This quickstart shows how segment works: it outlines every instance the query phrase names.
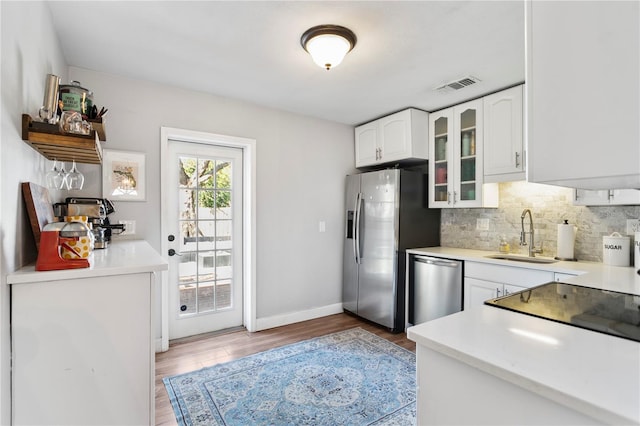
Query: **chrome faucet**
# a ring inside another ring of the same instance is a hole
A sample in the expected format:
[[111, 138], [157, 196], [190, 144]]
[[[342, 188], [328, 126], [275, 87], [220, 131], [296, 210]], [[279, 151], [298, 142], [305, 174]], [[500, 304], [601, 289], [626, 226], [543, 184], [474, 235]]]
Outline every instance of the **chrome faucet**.
[[[535, 253], [542, 253], [542, 249], [536, 249], [534, 239], [534, 228], [532, 216], [530, 209], [524, 209], [521, 216], [521, 224], [520, 245], [523, 246], [528, 245], [529, 257], [535, 257]], [[524, 223], [525, 217], [528, 213], [529, 217], [530, 224], [528, 233], [525, 230]], [[529, 244], [527, 244], [526, 237], [526, 233], [530, 234], [530, 239]]]

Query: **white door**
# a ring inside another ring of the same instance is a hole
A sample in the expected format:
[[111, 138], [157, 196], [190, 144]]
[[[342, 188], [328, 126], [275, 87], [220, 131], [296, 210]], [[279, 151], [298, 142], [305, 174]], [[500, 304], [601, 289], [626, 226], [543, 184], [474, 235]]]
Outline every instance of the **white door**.
[[165, 211], [169, 228], [168, 242], [169, 266], [168, 280], [169, 288], [169, 338], [173, 339], [243, 325], [243, 272], [242, 257], [243, 162], [241, 149], [199, 143], [168, 140], [168, 164], [164, 164], [169, 174]]

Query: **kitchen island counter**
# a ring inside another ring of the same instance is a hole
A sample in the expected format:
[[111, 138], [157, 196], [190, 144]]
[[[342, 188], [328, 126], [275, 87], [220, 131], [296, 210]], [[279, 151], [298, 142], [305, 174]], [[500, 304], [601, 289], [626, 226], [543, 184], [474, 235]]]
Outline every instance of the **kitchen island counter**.
[[[544, 413], [535, 413], [534, 398], [548, 401], [549, 405], [560, 405], [587, 417], [608, 424], [640, 424], [640, 343], [488, 306], [481, 306], [411, 327], [407, 331], [408, 338], [416, 342], [418, 357], [418, 386], [426, 401], [424, 406], [420, 397], [418, 412], [427, 411], [430, 419], [418, 424], [458, 423], [477, 424], [502, 424], [517, 420], [517, 424], [546, 423]], [[486, 405], [488, 418], [480, 411], [472, 414], [471, 404], [462, 410], [453, 408], [467, 391], [473, 395], [466, 399], [478, 403], [480, 398], [487, 397], [494, 399], [495, 405]], [[471, 375], [464, 370], [469, 367], [480, 373], [468, 387], [465, 380], [471, 380]], [[496, 379], [508, 384], [506, 395], [500, 396], [500, 385], [492, 382]], [[447, 366], [440, 366], [439, 361], [456, 365], [453, 373], [446, 374]], [[561, 415], [545, 407], [546, 414], [559, 419]], [[452, 383], [456, 385], [447, 399], [446, 390]], [[511, 403], [505, 399], [511, 395], [518, 399]], [[518, 395], [518, 391], [526, 391], [533, 396]], [[463, 416], [451, 418], [438, 416], [452, 414]], [[444, 414], [439, 412], [447, 407], [454, 410]], [[529, 417], [529, 421], [519, 419], [525, 412]], [[473, 393], [474, 385], [480, 387], [478, 395]], [[444, 380], [438, 381], [437, 374], [444, 374]], [[488, 384], [480, 385], [482, 378], [488, 379]], [[456, 369], [462, 375], [456, 381]], [[433, 392], [442, 400], [431, 398]], [[587, 421], [578, 417], [579, 425]], [[499, 420], [505, 415], [506, 422]]]
[[[483, 305], [424, 323], [407, 329], [408, 338], [416, 342], [418, 369], [418, 424], [631, 424], [640, 424], [640, 343], [543, 319]], [[551, 264], [538, 264], [490, 259], [485, 251], [435, 247], [409, 250], [410, 253], [544, 270], [554, 270], [562, 273], [581, 274], [561, 281], [587, 286], [631, 293], [640, 295], [640, 278], [631, 267], [615, 267], [589, 262], [559, 262]]]

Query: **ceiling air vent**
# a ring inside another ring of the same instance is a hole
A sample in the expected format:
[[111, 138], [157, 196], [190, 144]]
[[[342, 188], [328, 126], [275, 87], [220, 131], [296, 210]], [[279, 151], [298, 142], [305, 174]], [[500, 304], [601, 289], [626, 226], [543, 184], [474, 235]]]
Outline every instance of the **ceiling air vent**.
[[436, 91], [444, 92], [445, 93], [464, 88], [474, 84], [481, 80], [471, 76], [467, 76], [462, 78], [449, 82], [435, 88]]

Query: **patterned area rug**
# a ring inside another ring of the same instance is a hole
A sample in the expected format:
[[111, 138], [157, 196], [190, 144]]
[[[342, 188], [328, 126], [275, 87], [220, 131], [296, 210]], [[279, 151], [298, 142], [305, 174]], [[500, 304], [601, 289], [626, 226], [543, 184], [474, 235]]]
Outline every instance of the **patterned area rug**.
[[415, 354], [386, 340], [359, 328], [355, 328], [267, 351], [196, 371], [163, 379], [179, 425], [400, 425], [415, 425], [416, 372], [415, 367]]

